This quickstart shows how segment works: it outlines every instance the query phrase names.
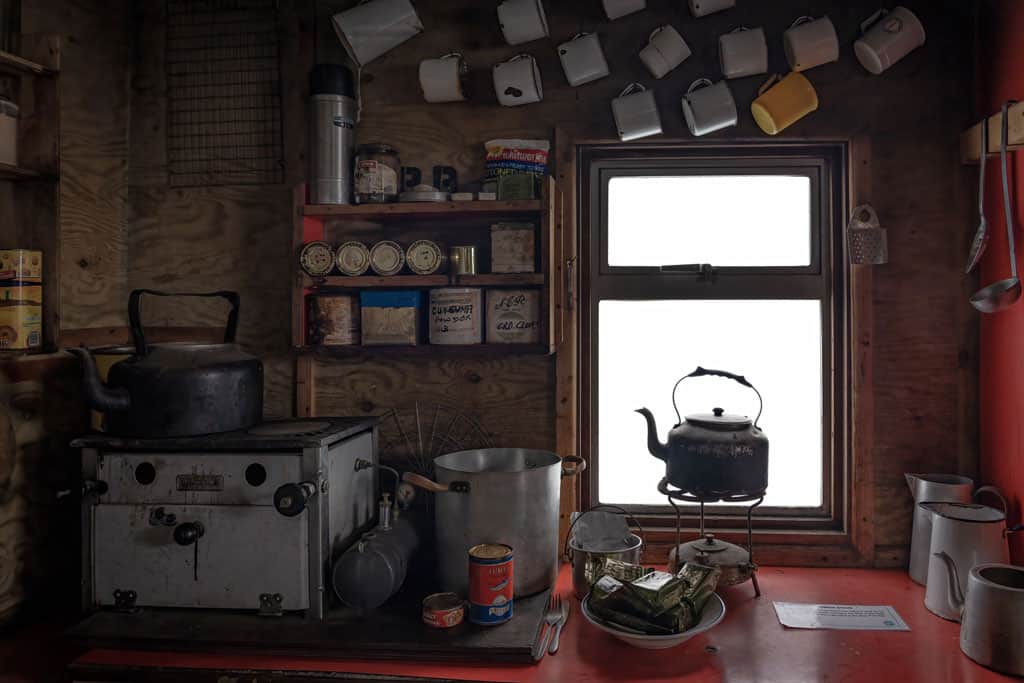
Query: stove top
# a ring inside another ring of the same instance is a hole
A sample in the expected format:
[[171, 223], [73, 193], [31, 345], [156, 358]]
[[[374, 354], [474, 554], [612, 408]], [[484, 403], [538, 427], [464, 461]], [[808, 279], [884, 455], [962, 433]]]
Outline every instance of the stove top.
[[340, 440], [371, 428], [379, 422], [379, 417], [318, 417], [305, 419], [290, 419], [265, 422], [245, 430], [199, 436], [150, 439], [129, 437], [117, 437], [102, 433], [94, 433], [75, 439], [71, 445], [78, 448], [97, 448], [112, 450], [189, 451], [245, 451], [293, 449], [328, 446]]

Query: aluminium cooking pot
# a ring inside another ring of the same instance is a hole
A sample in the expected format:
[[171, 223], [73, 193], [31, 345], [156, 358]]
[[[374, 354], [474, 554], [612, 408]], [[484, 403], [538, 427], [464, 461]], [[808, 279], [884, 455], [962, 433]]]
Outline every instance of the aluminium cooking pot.
[[[668, 483], [699, 500], [706, 502], [747, 500], [763, 496], [767, 488], [768, 470], [768, 439], [757, 424], [764, 406], [760, 393], [745, 377], [728, 372], [698, 367], [695, 371], [679, 379], [673, 388], [672, 399], [677, 417], [677, 425], [669, 432], [667, 445], [659, 441], [654, 417], [648, 409], [642, 408], [636, 411], [646, 418], [648, 430], [648, 446], [650, 453], [666, 463], [666, 479]], [[715, 376], [731, 379], [751, 389], [757, 394], [760, 404], [757, 418], [752, 422], [748, 417], [728, 414], [721, 408], [714, 408], [710, 414], [689, 415], [681, 421], [675, 399], [676, 389], [684, 379], [703, 376]]]
[[[263, 369], [259, 359], [242, 351], [234, 342], [237, 330], [240, 302], [238, 293], [226, 291], [207, 293], [170, 293], [141, 289], [132, 291], [129, 300], [129, 319], [134, 348], [132, 356], [111, 365], [106, 383], [101, 380], [94, 357], [86, 348], [68, 349], [82, 360], [85, 397], [92, 408], [105, 414], [107, 432], [114, 436], [153, 438], [194, 436], [245, 429], [256, 424], [262, 419]], [[142, 294], [226, 299], [231, 304], [223, 344], [194, 343], [147, 344], [140, 319], [139, 305]]]

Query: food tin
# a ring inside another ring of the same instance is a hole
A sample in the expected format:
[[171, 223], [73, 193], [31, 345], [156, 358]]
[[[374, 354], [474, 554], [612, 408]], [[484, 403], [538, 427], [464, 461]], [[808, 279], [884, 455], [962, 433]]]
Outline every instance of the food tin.
[[401, 163], [397, 150], [389, 145], [377, 143], [362, 145], [358, 148], [355, 164], [355, 187], [357, 204], [398, 202]]
[[451, 628], [463, 622], [465, 615], [465, 602], [454, 593], [437, 593], [427, 596], [422, 602], [422, 620], [426, 625], [436, 628]]
[[420, 291], [364, 291], [360, 293], [360, 305], [362, 324], [362, 345], [415, 345], [419, 342], [418, 327], [422, 299]]
[[535, 230], [533, 225], [528, 223], [499, 223], [491, 226], [491, 273], [530, 273], [535, 272]]
[[326, 242], [316, 241], [304, 245], [300, 254], [300, 266], [310, 277], [323, 277], [328, 275], [334, 267], [335, 261], [335, 255], [332, 246]]
[[27, 350], [40, 348], [42, 344], [42, 285], [10, 285], [0, 287], [0, 350]]
[[469, 275], [476, 274], [476, 251], [475, 246], [468, 245], [462, 246], [452, 246], [449, 252], [450, 268], [451, 272], [458, 275]]
[[343, 244], [339, 247], [336, 253], [336, 261], [339, 271], [345, 275], [352, 276], [359, 276], [365, 274], [370, 266], [370, 251], [363, 243], [355, 241], [351, 241]]
[[405, 264], [405, 253], [399, 244], [389, 240], [385, 240], [376, 243], [370, 250], [370, 266], [374, 272], [381, 276], [393, 276], [400, 272]]
[[482, 290], [478, 288], [441, 288], [430, 290], [430, 311], [429, 340], [431, 344], [442, 345], [465, 345], [482, 343]]
[[513, 598], [514, 592], [513, 577], [513, 550], [510, 546], [502, 544], [480, 544], [469, 549], [469, 619], [472, 623], [482, 625], [498, 625], [511, 619], [513, 615]]
[[41, 251], [20, 249], [12, 249], [10, 250], [0, 250], [0, 280], [16, 280], [22, 282], [42, 282], [43, 275], [42, 266], [43, 255]]
[[540, 342], [540, 296], [537, 290], [488, 290], [486, 297], [487, 343], [510, 344], [536, 344]]
[[441, 268], [444, 258], [441, 248], [434, 242], [429, 240], [419, 240], [410, 245], [406, 252], [406, 260], [410, 269], [415, 273], [421, 275], [429, 275], [435, 273]]
[[360, 306], [358, 296], [354, 294], [339, 294], [337, 295], [318, 295], [308, 297], [307, 343], [315, 345], [338, 346], [356, 345], [360, 343]]

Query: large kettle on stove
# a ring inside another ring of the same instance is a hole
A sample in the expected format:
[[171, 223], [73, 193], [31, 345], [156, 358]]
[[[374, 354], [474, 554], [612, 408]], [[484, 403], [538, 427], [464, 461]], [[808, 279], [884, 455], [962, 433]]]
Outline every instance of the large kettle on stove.
[[[678, 423], [669, 433], [667, 445], [659, 441], [655, 420], [649, 409], [643, 408], [636, 411], [646, 418], [648, 430], [648, 446], [650, 453], [666, 463], [666, 483], [703, 502], [750, 500], [763, 496], [767, 487], [769, 441], [757, 424], [764, 406], [760, 393], [745, 377], [728, 372], [699, 368], [678, 380], [671, 392]], [[703, 376], [716, 376], [733, 380], [751, 389], [757, 394], [760, 404], [758, 415], [753, 422], [746, 416], [728, 414], [720, 407], [707, 414], [688, 415], [681, 420], [675, 398], [676, 391], [683, 380]]]
[[[132, 291], [129, 300], [129, 320], [134, 349], [133, 355], [116, 363], [110, 368], [106, 384], [102, 381], [92, 354], [85, 348], [67, 349], [82, 360], [85, 397], [92, 408], [105, 414], [106, 432], [116, 436], [153, 438], [195, 436], [248, 428], [262, 420], [263, 384], [263, 367], [259, 359], [242, 351], [235, 343], [240, 305], [238, 293], [226, 291], [177, 294], [141, 289]], [[147, 344], [140, 318], [140, 298], [144, 295], [225, 298], [231, 305], [222, 344], [173, 343]]]

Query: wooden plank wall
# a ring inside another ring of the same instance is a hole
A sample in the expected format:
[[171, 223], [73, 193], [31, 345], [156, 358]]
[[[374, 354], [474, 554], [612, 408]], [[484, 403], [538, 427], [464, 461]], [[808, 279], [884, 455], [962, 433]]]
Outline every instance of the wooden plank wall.
[[[598, 3], [547, 2], [552, 39], [518, 47], [504, 46], [491, 2], [422, 0], [416, 3], [427, 31], [363, 69], [360, 142], [385, 141], [397, 146], [406, 165], [454, 165], [464, 180], [479, 177], [483, 167], [483, 141], [497, 137], [550, 137], [555, 126], [614, 134], [608, 101], [632, 80], [655, 86], [668, 137], [687, 138], [678, 98], [693, 79], [718, 74], [716, 37], [738, 25], [764, 26], [770, 38], [772, 69], [785, 70], [780, 35], [797, 16], [830, 14], [844, 45], [842, 62], [809, 73], [819, 92], [822, 110], [785, 133], [785, 137], [867, 138], [872, 146], [873, 203], [889, 230], [891, 263], [875, 273], [875, 539], [880, 563], [900, 563], [909, 539], [911, 505], [901, 473], [908, 470], [971, 471], [976, 465], [975, 318], [965, 301], [975, 284], [961, 275], [970, 229], [971, 177], [959, 164], [958, 134], [972, 119], [973, 9], [957, 0], [907, 2], [928, 28], [928, 44], [882, 78], [868, 75], [854, 60], [850, 45], [878, 3], [867, 0], [780, 0], [770, 3], [741, 2], [739, 9], [696, 21], [678, 0], [648, 0], [649, 10], [608, 24]], [[149, 38], [140, 45], [132, 104], [128, 283], [132, 286], [237, 287], [243, 295], [242, 337], [268, 360], [268, 412], [282, 416], [291, 410], [291, 361], [288, 356], [288, 253], [290, 182], [302, 180], [305, 138], [304, 91], [314, 46], [319, 61], [343, 59], [327, 18], [351, 1], [281, 0], [286, 52], [281, 76], [285, 87], [287, 185], [175, 191], [166, 186], [161, 37], [158, 13], [143, 2], [138, 31]], [[318, 412], [362, 414], [409, 408], [413, 401], [456, 403], [473, 411], [497, 443], [554, 447], [554, 364], [551, 358], [509, 356], [503, 359], [317, 360]], [[422, 103], [415, 73], [419, 60], [460, 49], [471, 63], [472, 103], [430, 106]], [[525, 50], [538, 57], [544, 80], [545, 102], [515, 110], [496, 106], [489, 66]], [[614, 75], [576, 90], [566, 86], [554, 46], [582, 30], [599, 32]], [[667, 22], [678, 27], [695, 55], [668, 78], [654, 84], [635, 55], [652, 29]], [[753, 77], [733, 84], [742, 112], [740, 127], [726, 137], [761, 138], [746, 109], [762, 80]], [[168, 305], [157, 313], [160, 324], [212, 324], [218, 314]]]

